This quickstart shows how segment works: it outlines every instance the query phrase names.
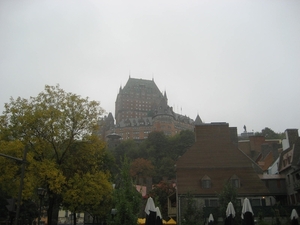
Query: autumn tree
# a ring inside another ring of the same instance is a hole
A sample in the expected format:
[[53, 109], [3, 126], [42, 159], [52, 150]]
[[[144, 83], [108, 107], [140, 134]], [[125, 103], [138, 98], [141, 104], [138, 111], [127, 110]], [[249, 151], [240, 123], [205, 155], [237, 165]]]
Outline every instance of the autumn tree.
[[[66, 92], [58, 86], [45, 86], [45, 90], [34, 97], [28, 99], [24, 99], [20, 97], [16, 99], [11, 98], [9, 103], [5, 104], [5, 109], [0, 119], [0, 144], [8, 154], [21, 157], [24, 146], [28, 147], [26, 174], [24, 181], [23, 197], [25, 200], [34, 197], [37, 187], [43, 187], [47, 189], [47, 198], [49, 204], [48, 211], [48, 225], [57, 224], [58, 210], [60, 205], [64, 204], [74, 209], [83, 205], [93, 204], [90, 198], [101, 200], [103, 196], [109, 194], [108, 186], [108, 182], [110, 178], [109, 172], [105, 169], [104, 160], [106, 154], [105, 149], [105, 144], [93, 135], [103, 111], [98, 102], [83, 98], [75, 94]], [[7, 162], [8, 166], [0, 176], [0, 180], [7, 183], [0, 187], [12, 196], [16, 196], [16, 188], [18, 182], [13, 180], [12, 177], [18, 177], [19, 170], [15, 163]], [[91, 181], [87, 183], [85, 188], [78, 193], [79, 186], [74, 186], [79, 179], [87, 181], [91, 177]], [[86, 200], [79, 196], [88, 192], [92, 187], [99, 188], [99, 192], [93, 192], [91, 197]]]
[[160, 210], [163, 217], [166, 218], [168, 215], [168, 197], [176, 193], [176, 190], [174, 184], [171, 182], [161, 181], [161, 182], [155, 185], [154, 185], [153, 189], [149, 192], [149, 194], [152, 198], [156, 200], [160, 206]]
[[130, 174], [132, 178], [136, 180], [136, 181], [138, 184], [140, 179], [144, 179], [152, 176], [154, 172], [154, 168], [151, 162], [152, 161], [147, 160], [143, 158], [139, 158], [132, 161], [130, 167]]

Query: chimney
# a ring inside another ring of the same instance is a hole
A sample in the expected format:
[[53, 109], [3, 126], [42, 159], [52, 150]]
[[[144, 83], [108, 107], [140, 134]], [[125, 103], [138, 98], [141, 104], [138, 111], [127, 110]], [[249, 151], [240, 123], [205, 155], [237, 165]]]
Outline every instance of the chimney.
[[215, 123], [205, 124], [195, 126], [196, 143], [197, 142], [216, 141], [216, 140], [219, 142], [231, 142], [231, 136], [228, 123], [220, 122], [213, 122]]
[[250, 147], [251, 151], [261, 152], [261, 147], [262, 145], [265, 141], [265, 137], [263, 136], [250, 136], [249, 139], [250, 143]]
[[237, 145], [238, 143], [238, 142], [237, 127], [229, 127], [230, 131], [230, 137], [233, 143]]
[[299, 136], [298, 133], [298, 129], [286, 129], [286, 131], [285, 131], [287, 142], [288, 140], [289, 147], [292, 147], [293, 145], [296, 141]]

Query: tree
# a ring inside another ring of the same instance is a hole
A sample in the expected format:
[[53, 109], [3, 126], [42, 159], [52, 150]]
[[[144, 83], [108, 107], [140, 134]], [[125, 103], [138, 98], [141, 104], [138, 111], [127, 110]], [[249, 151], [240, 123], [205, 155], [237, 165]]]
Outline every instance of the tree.
[[139, 183], [139, 179], [142, 178], [150, 177], [152, 176], [154, 172], [154, 168], [151, 162], [151, 161], [142, 158], [138, 158], [133, 161], [130, 166], [130, 174], [132, 178], [136, 179], [136, 182]]
[[140, 209], [142, 197], [140, 193], [136, 189], [130, 176], [130, 164], [128, 158], [123, 159], [122, 167], [120, 173], [120, 177], [118, 177], [118, 182], [116, 186], [114, 200], [115, 204], [115, 208], [117, 212], [113, 219], [113, 224], [131, 225], [137, 223], [138, 215]]
[[[49, 204], [48, 211], [48, 225], [57, 224], [58, 208], [63, 201], [71, 187], [70, 183], [75, 174], [79, 174], [86, 177], [89, 173], [95, 176], [104, 166], [103, 158], [105, 158], [105, 145], [97, 137], [93, 136], [94, 131], [98, 128], [98, 122], [103, 111], [98, 102], [89, 100], [88, 98], [82, 98], [78, 95], [66, 92], [58, 86], [45, 86], [45, 90], [34, 97], [27, 99], [19, 98], [15, 99], [11, 98], [9, 103], [5, 104], [5, 109], [0, 119], [0, 129], [1, 145], [5, 146], [12, 154], [21, 156], [20, 151], [24, 146], [28, 146], [29, 151], [24, 182], [23, 199], [28, 199], [35, 195], [35, 190], [39, 187], [43, 187], [47, 189], [47, 196]], [[16, 184], [11, 191], [5, 189], [13, 196], [16, 189]], [[20, 170], [17, 169], [10, 173], [16, 177]], [[109, 177], [103, 177], [104, 184]], [[4, 180], [9, 180], [9, 177], [5, 177]], [[102, 195], [101, 191], [97, 196]], [[0, 180], [4, 178], [0, 175]], [[108, 173], [106, 170], [102, 173]], [[10, 168], [14, 168], [12, 164]]]
[[226, 210], [229, 202], [231, 202], [233, 204], [234, 208], [236, 210], [236, 214], [235, 221], [238, 223], [236, 224], [241, 224], [237, 221], [241, 221], [241, 219], [239, 215], [241, 215], [239, 208], [240, 208], [240, 204], [238, 204], [237, 191], [237, 190], [229, 181], [228, 183], [226, 183], [220, 193], [218, 195], [220, 208], [219, 206], [220, 215], [225, 219], [226, 217]]
[[[80, 173], [75, 173], [73, 177], [68, 180], [66, 191], [63, 198], [63, 204], [66, 208], [74, 213], [75, 216], [77, 212], [85, 211], [94, 217], [97, 216], [104, 220], [108, 212], [107, 209], [111, 207], [112, 184], [108, 180], [107, 174], [106, 174], [101, 171], [98, 172], [82, 174]], [[74, 224], [76, 224], [76, 215], [74, 218]]]
[[275, 132], [271, 129], [267, 127], [266, 127], [260, 132], [256, 132], [255, 135], [258, 135], [263, 136], [267, 139], [282, 139], [286, 136], [285, 135], [284, 133], [277, 133]]
[[[173, 155], [172, 153], [173, 159], [173, 160], [177, 160], [178, 157], [183, 155], [189, 147], [190, 148], [195, 142], [195, 135], [193, 131], [189, 130], [181, 130], [180, 133], [172, 137], [170, 137], [170, 148], [172, 149]], [[169, 157], [171, 156], [170, 154]]]
[[122, 165], [122, 160], [123, 160], [125, 156], [131, 159], [135, 159], [139, 157], [139, 152], [137, 143], [133, 140], [129, 139], [129, 140], [122, 141], [119, 145], [115, 147], [112, 151], [114, 155], [116, 162], [116, 163], [120, 168]]
[[155, 164], [160, 161], [160, 160], [165, 154], [169, 149], [167, 148], [168, 146], [168, 137], [162, 132], [151, 132], [148, 137], [144, 142], [143, 144], [145, 145], [148, 156], [148, 160], [149, 158], [151, 160], [153, 164]]
[[184, 204], [182, 216], [181, 220], [181, 224], [184, 225], [200, 225], [204, 224], [203, 221], [203, 211], [201, 205], [197, 205], [197, 203], [195, 198], [191, 193], [187, 193], [186, 200], [185, 198]]
[[159, 178], [162, 179], [166, 179], [164, 178], [170, 179], [174, 179], [176, 178], [175, 174], [176, 174], [175, 166], [176, 162], [172, 159], [168, 157], [163, 157], [160, 161], [160, 165], [158, 169], [157, 167], [157, 176], [161, 177]]
[[166, 182], [167, 181], [162, 181], [158, 184], [154, 185], [153, 189], [149, 192], [149, 196], [151, 196], [154, 200], [155, 198], [156, 205], [159, 205], [162, 216], [165, 218], [168, 216], [168, 197], [176, 192], [176, 190], [172, 183]]

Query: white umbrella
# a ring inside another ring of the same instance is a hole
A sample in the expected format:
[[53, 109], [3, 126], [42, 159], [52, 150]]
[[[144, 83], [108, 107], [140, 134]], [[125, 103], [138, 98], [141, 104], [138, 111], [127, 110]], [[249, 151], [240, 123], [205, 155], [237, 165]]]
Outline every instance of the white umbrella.
[[156, 225], [162, 225], [163, 224], [162, 221], [162, 217], [159, 207], [156, 207]]
[[208, 224], [212, 224], [214, 221], [213, 215], [211, 214], [210, 213], [208, 220]]
[[230, 202], [229, 201], [226, 211], [226, 215], [228, 218], [231, 214], [234, 219], [235, 215], [235, 210], [232, 203]]
[[241, 216], [244, 221], [245, 225], [254, 225], [254, 215], [250, 202], [248, 198], [245, 198], [244, 201], [242, 209], [242, 214]]
[[296, 210], [294, 209], [293, 209], [290, 217], [291, 220], [291, 224], [293, 225], [297, 225], [298, 223], [298, 215]]
[[291, 220], [295, 218], [296, 219], [298, 219], [298, 215], [296, 210], [294, 209], [293, 209], [291, 214], [291, 218], [290, 216]]
[[155, 225], [156, 217], [156, 210], [153, 199], [150, 197], [149, 197], [146, 204], [145, 208], [146, 218], [146, 225]]
[[234, 219], [235, 215], [235, 210], [232, 203], [230, 202], [229, 201], [226, 211], [225, 225], [229, 225], [233, 224]]

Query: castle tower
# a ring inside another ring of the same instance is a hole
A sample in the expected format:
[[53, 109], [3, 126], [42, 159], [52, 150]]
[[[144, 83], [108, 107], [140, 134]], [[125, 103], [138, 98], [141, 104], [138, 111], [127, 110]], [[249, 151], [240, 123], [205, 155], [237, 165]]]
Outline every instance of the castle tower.
[[149, 80], [130, 78], [130, 76], [125, 86], [119, 90], [116, 101], [115, 106], [115, 113], [116, 125], [122, 120], [132, 118], [141, 118], [151, 116], [153, 115], [154, 111], [158, 106], [162, 99], [166, 99], [166, 92], [164, 96], [158, 88], [154, 82], [154, 80]]

